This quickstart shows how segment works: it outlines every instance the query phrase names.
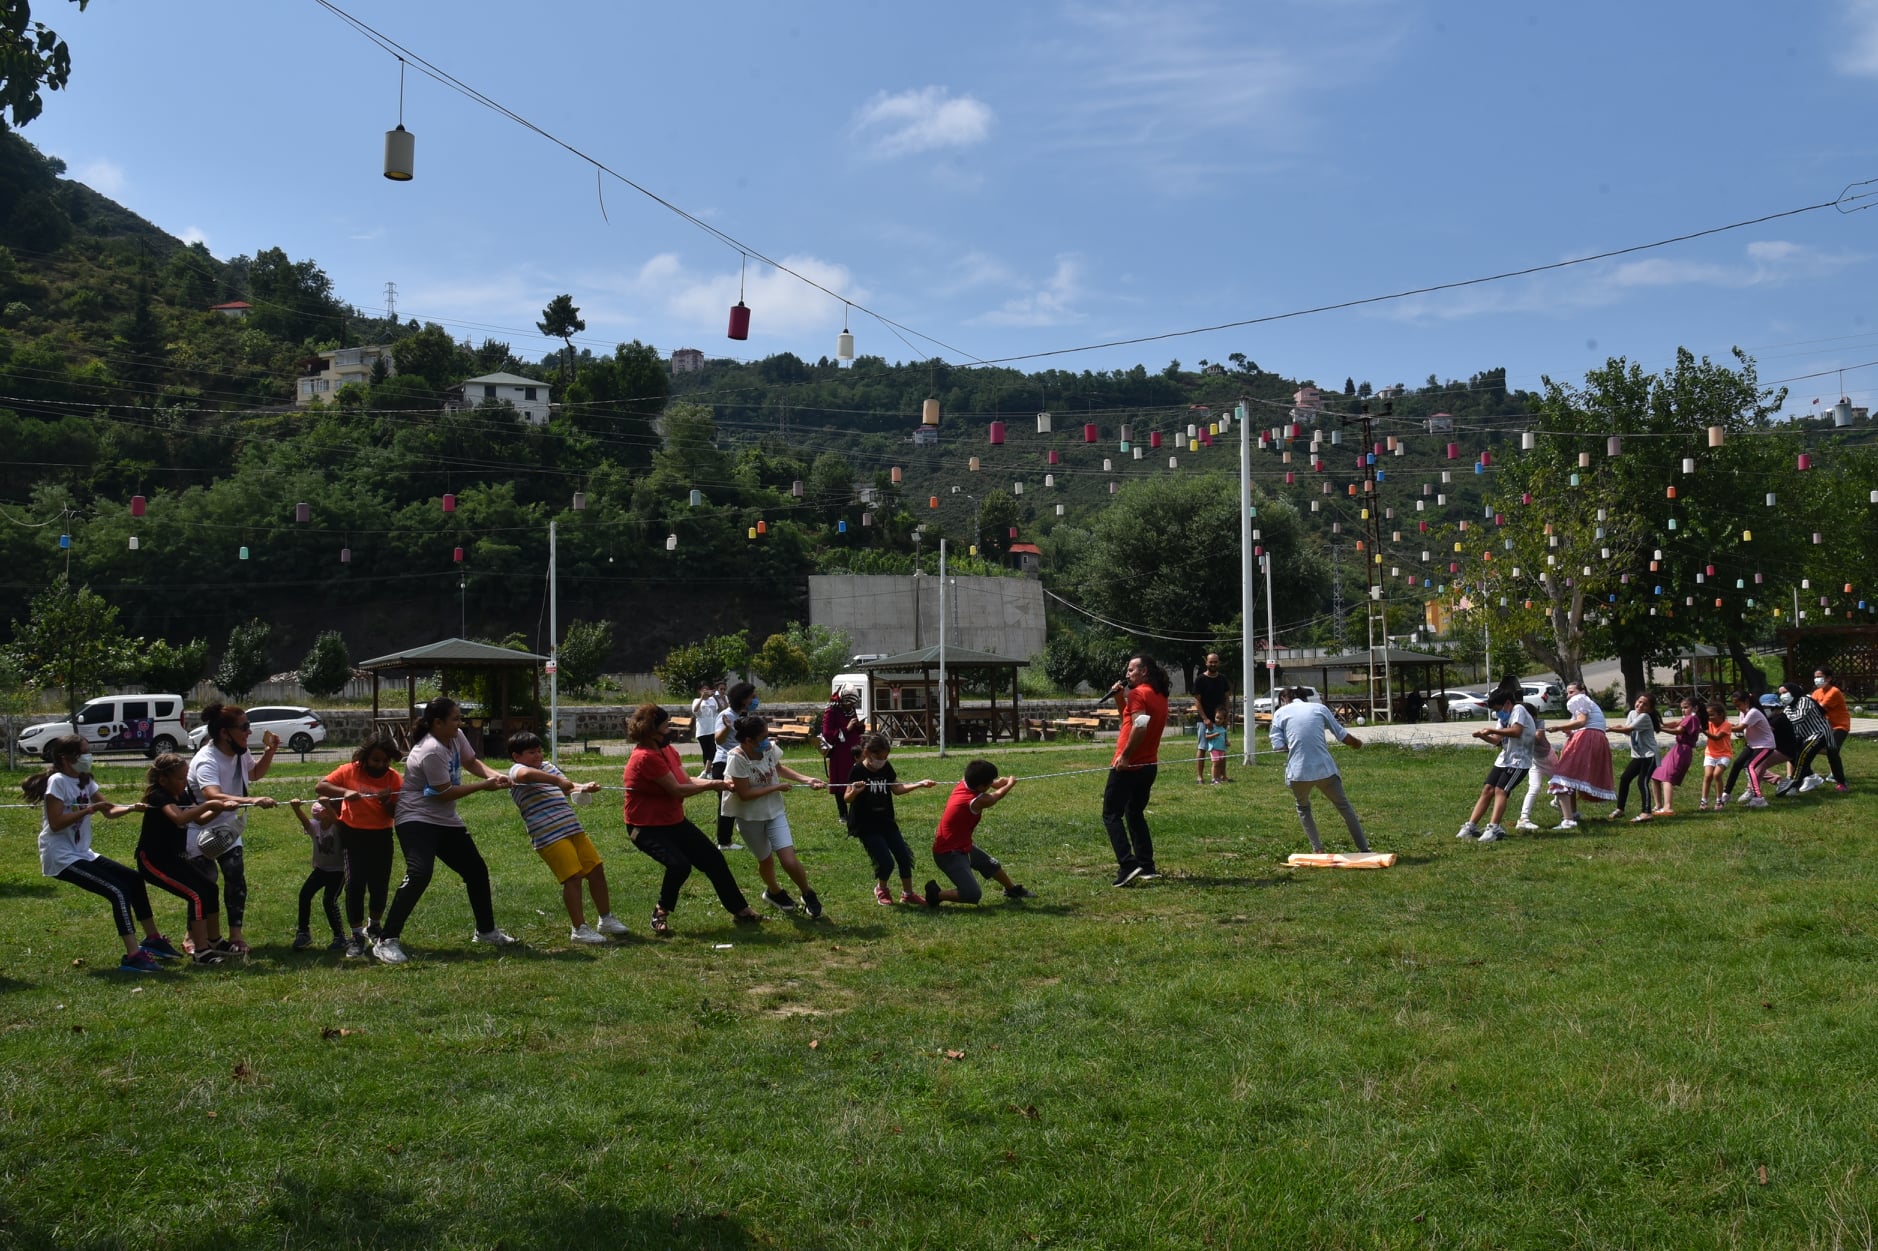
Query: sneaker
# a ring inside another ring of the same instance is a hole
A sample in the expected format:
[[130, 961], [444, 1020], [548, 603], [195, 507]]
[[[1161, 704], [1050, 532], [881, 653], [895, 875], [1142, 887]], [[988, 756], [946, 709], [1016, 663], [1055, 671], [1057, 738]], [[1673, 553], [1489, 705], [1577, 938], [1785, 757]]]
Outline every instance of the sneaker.
[[1700, 800], [1699, 799], [1697, 811], [1700, 812], [1704, 812], [1708, 810], [1708, 802], [1705, 798]]
[[1775, 797], [1783, 797], [1792, 792], [1795, 786], [1795, 779], [1783, 779], [1776, 784], [1775, 793]]
[[[1532, 821], [1522, 819], [1515, 825], [1515, 830], [1522, 833], [1536, 833], [1541, 831], [1541, 827]], [[1622, 815], [1620, 810], [1614, 817]]]
[[142, 949], [134, 953], [124, 954], [117, 969], [121, 971], [141, 974], [156, 973], [160, 967], [156, 958]]
[[609, 913], [599, 918], [596, 928], [601, 934], [609, 936], [624, 936], [630, 933], [629, 927], [612, 914]]
[[726, 854], [738, 851], [743, 850], [743, 845], [732, 842], [730, 843], [721, 843], [717, 844], [717, 850]]
[[179, 960], [183, 958], [183, 953], [173, 946], [166, 937], [158, 936], [142, 940], [140, 944], [141, 950], [160, 960]]
[[227, 962], [227, 956], [210, 948], [195, 954], [192, 958], [192, 963], [197, 965], [210, 966], [220, 965]]
[[490, 930], [477, 932], [473, 938], [473, 942], [501, 947], [519, 945], [521, 941], [504, 931], [499, 926]]
[[940, 888], [937, 880], [929, 880], [925, 885], [923, 899], [927, 907], [936, 909], [941, 906]]
[[1473, 821], [1468, 821], [1461, 826], [1456, 837], [1462, 840], [1472, 840], [1478, 838], [1479, 828]]
[[409, 958], [402, 948], [398, 939], [393, 937], [378, 938], [372, 945], [372, 956], [380, 962], [387, 964], [401, 964], [407, 962]]
[[345, 941], [344, 950], [344, 958], [349, 959], [359, 959], [365, 956], [367, 949], [367, 940], [362, 931], [356, 931]]
[[1500, 824], [1489, 824], [1478, 836], [1477, 841], [1483, 843], [1499, 841], [1507, 835], [1505, 830]]
[[349, 948], [349, 941], [344, 935], [334, 935], [327, 947], [328, 952], [347, 952]]
[[874, 890], [874, 896], [877, 903], [883, 906], [892, 906], [895, 901], [891, 892], [886, 883], [876, 883]]
[[1849, 793], [1849, 786], [1843, 783], [1835, 783], [1835, 791], [1840, 794]]
[[1556, 828], [1563, 830], [1573, 830], [1579, 828], [1579, 822], [1574, 819], [1568, 819], [1560, 822]]
[[1626, 817], [1624, 808], [1616, 808], [1608, 814], [1607, 819], [1613, 821], [1622, 820]]
[[1715, 802], [1715, 809], [1718, 811], [1729, 803], [1731, 797], [1727, 792], [1723, 792]]
[[1801, 793], [1809, 792], [1825, 784], [1825, 778], [1818, 774], [1809, 773], [1798, 788]]
[[570, 929], [570, 941], [577, 943], [595, 945], [607, 943], [607, 937], [586, 923]]
[[1158, 880], [1161, 876], [1156, 867], [1151, 864], [1142, 868], [1138, 880], [1145, 881]]
[[1143, 871], [1139, 866], [1124, 866], [1119, 868], [1112, 885], [1117, 888], [1126, 887], [1139, 878]]
[[1004, 891], [1005, 897], [1011, 900], [1022, 900], [1033, 899], [1037, 896], [1021, 884], [1015, 884]]
[[925, 906], [927, 902], [926, 898], [918, 893], [910, 891], [906, 891], [901, 894], [899, 901], [902, 905]]
[[812, 920], [820, 918], [823, 914], [823, 909], [818, 897], [814, 892], [805, 890], [802, 899], [804, 909], [808, 918]]
[[774, 890], [767, 889], [762, 892], [760, 897], [763, 901], [780, 910], [786, 912], [795, 911], [796, 905], [794, 900], [784, 889], [778, 888]]
[[1743, 807], [1752, 808], [1765, 808], [1769, 806], [1767, 800], [1761, 796], [1753, 796], [1744, 801]]
[[668, 936], [672, 933], [668, 918], [670, 914], [655, 905], [651, 915], [650, 927], [655, 936]]
[[304, 928], [297, 931], [292, 942], [292, 949], [298, 951], [311, 946], [313, 941], [310, 931]]

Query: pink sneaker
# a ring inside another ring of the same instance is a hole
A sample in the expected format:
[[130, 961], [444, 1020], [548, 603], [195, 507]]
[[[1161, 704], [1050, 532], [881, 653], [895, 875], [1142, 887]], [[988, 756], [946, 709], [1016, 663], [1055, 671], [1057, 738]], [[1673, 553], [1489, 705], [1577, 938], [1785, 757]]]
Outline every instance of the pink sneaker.
[[883, 883], [877, 883], [874, 889], [874, 895], [877, 903], [883, 906], [891, 906], [894, 901], [890, 889]]
[[923, 896], [910, 890], [901, 894], [899, 902], [906, 905], [919, 906], [925, 906], [927, 902]]

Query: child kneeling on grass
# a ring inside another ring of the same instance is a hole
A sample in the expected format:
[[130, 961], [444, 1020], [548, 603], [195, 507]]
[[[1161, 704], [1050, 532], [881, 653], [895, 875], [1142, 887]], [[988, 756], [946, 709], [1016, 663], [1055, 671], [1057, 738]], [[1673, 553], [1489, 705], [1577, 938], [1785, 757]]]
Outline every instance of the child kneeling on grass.
[[863, 741], [861, 759], [855, 767], [845, 793], [850, 812], [848, 824], [850, 834], [859, 839], [871, 859], [877, 881], [874, 890], [877, 903], [890, 906], [895, 902], [889, 883], [896, 864], [899, 870], [902, 904], [922, 905], [927, 901], [914, 892], [912, 878], [913, 856], [897, 824], [893, 799], [914, 790], [936, 787], [936, 782], [929, 778], [914, 782], [900, 782], [888, 758], [891, 750], [891, 740], [883, 734], [872, 734]]
[[944, 901], [979, 904], [983, 891], [975, 874], [998, 881], [1008, 899], [1019, 900], [1035, 897], [1024, 887], [1014, 882], [999, 862], [975, 846], [973, 835], [983, 813], [1003, 799], [1017, 780], [1010, 777], [1000, 778], [996, 764], [982, 759], [968, 762], [961, 782], [950, 795], [938, 825], [932, 849], [935, 867], [954, 883], [954, 887], [941, 890], [937, 879], [926, 882], [925, 903], [935, 909]]
[[[586, 944], [603, 944], [609, 935], [624, 936], [628, 927], [611, 914], [610, 897], [601, 857], [582, 826], [568, 796], [598, 791], [599, 782], [575, 783], [544, 758], [544, 744], [536, 734], [522, 730], [509, 738], [511, 795], [519, 809], [533, 846], [562, 885], [563, 902], [571, 925], [570, 941]], [[598, 914], [597, 928], [586, 924], [581, 887], [585, 881]]]

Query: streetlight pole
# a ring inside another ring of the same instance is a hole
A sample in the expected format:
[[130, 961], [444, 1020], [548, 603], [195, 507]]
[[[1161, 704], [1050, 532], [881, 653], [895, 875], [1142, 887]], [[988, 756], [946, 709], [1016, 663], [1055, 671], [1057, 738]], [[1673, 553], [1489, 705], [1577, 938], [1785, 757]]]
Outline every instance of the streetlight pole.
[[1240, 689], [1243, 703], [1242, 730], [1244, 744], [1243, 765], [1252, 766], [1256, 759], [1256, 724], [1253, 718], [1253, 707], [1256, 679], [1254, 644], [1256, 633], [1256, 587], [1252, 536], [1250, 436], [1246, 404], [1242, 399], [1235, 409], [1240, 435], [1240, 517], [1242, 600], [1242, 680]]

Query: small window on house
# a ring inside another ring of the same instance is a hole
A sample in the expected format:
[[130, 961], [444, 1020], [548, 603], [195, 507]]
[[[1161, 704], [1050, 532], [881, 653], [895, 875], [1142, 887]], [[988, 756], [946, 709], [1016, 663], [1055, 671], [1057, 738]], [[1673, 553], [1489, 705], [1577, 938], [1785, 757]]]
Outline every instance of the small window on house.
[[524, 387], [524, 397], [526, 401], [531, 402], [536, 401], [537, 397], [537, 388], [532, 386]]
[[485, 384], [483, 387], [483, 394], [485, 399], [496, 399], [497, 389], [494, 384]]

